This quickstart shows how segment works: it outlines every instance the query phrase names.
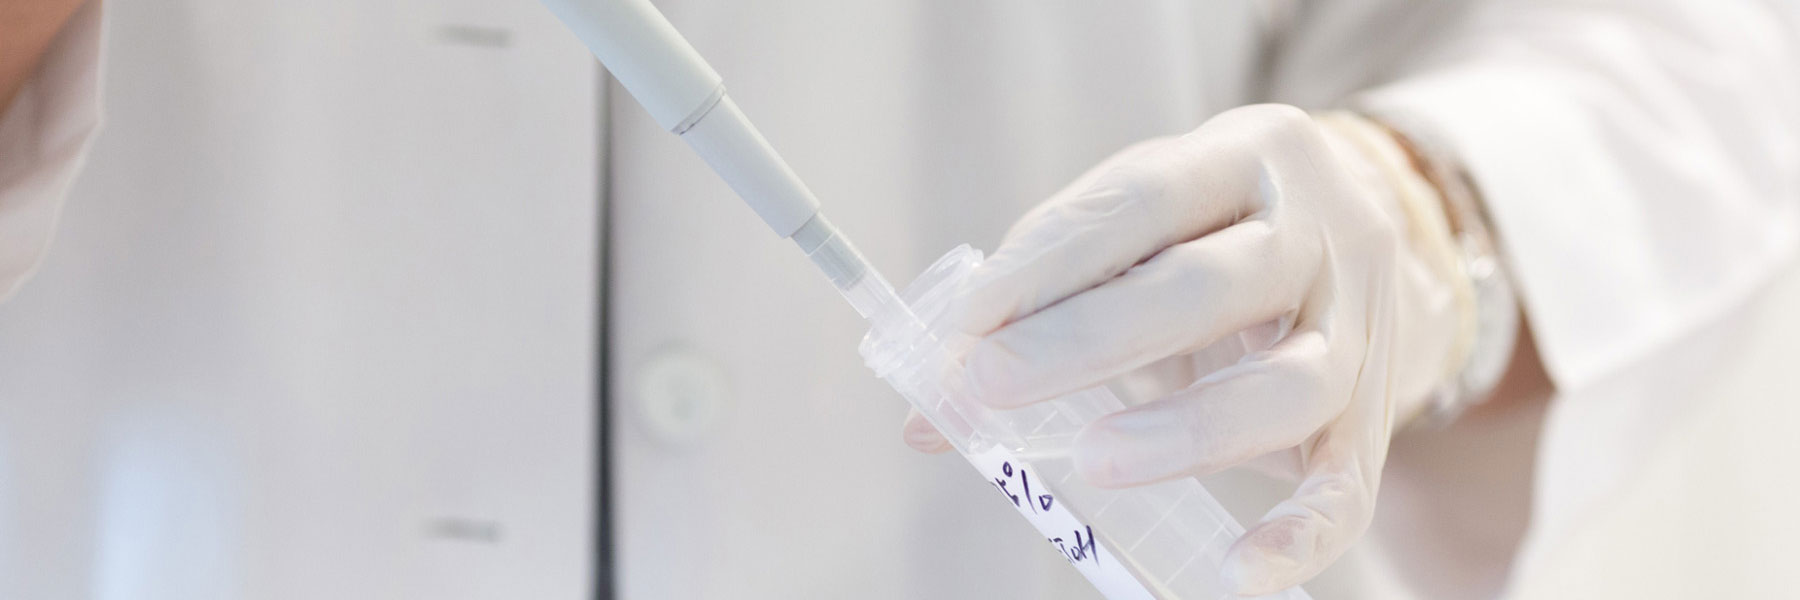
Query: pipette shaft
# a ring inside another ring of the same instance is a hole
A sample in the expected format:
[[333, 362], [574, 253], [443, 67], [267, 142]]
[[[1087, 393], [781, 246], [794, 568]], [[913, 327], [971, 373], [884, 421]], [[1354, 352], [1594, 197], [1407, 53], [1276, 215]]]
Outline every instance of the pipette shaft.
[[[851, 289], [868, 271], [866, 261], [820, 213], [817, 199], [727, 94], [722, 78], [648, 0], [542, 0], [545, 5], [569, 27], [662, 127], [680, 136], [779, 236], [793, 239], [841, 292]], [[851, 298], [853, 304], [871, 302], [873, 298]], [[871, 307], [858, 305], [857, 310], [866, 316]]]

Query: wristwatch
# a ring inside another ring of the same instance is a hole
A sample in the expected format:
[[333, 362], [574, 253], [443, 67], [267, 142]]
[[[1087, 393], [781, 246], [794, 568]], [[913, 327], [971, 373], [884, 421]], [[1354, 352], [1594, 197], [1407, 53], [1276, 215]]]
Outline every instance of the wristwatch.
[[1409, 157], [1415, 170], [1439, 190], [1458, 253], [1458, 262], [1473, 289], [1472, 322], [1464, 325], [1472, 330], [1462, 365], [1433, 392], [1427, 412], [1421, 420], [1427, 426], [1442, 427], [1471, 407], [1485, 401], [1506, 373], [1517, 341], [1520, 313], [1514, 288], [1499, 254], [1498, 245], [1476, 185], [1459, 159], [1428, 133], [1431, 129], [1395, 116], [1376, 115], [1369, 118], [1388, 131]]

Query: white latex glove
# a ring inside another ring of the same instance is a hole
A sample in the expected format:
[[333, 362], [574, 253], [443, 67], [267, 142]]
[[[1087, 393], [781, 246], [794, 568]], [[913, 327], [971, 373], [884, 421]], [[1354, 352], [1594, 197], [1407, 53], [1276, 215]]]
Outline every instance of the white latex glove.
[[[1223, 575], [1244, 595], [1268, 593], [1305, 582], [1342, 555], [1369, 525], [1391, 433], [1447, 373], [1459, 316], [1447, 282], [1411, 249], [1414, 227], [1402, 213], [1379, 163], [1364, 157], [1358, 143], [1293, 107], [1264, 105], [1224, 112], [1185, 137], [1144, 142], [1111, 158], [1026, 215], [970, 280], [960, 307], [964, 331], [982, 338], [965, 359], [978, 397], [994, 407], [1017, 407], [1127, 377], [1154, 381], [1161, 397], [1095, 421], [1077, 437], [1075, 456], [1079, 472], [1097, 486], [1122, 487], [1211, 473], [1253, 460], [1303, 477], [1297, 490], [1233, 545]], [[1273, 345], [1214, 372], [1179, 375], [1189, 355], [1251, 327], [1272, 322]], [[907, 442], [925, 451], [944, 449], [925, 421], [915, 418], [906, 425]]]

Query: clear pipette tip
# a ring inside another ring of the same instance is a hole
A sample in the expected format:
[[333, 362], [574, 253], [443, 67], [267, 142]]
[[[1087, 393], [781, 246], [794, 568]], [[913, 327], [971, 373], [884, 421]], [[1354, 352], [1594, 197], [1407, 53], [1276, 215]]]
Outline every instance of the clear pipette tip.
[[820, 269], [858, 313], [866, 319], [874, 319], [883, 309], [900, 305], [900, 300], [893, 287], [870, 265], [866, 259], [820, 212], [816, 214], [796, 231], [791, 237], [812, 262]]

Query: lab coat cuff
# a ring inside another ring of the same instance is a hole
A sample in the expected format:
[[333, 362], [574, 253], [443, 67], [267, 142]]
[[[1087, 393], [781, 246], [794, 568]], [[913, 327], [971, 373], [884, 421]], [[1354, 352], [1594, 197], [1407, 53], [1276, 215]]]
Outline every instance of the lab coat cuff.
[[1719, 288], [1680, 298], [1669, 298], [1668, 273], [1650, 252], [1659, 242], [1645, 222], [1649, 208], [1630, 184], [1634, 163], [1617, 157], [1616, 140], [1596, 128], [1592, 106], [1553, 89], [1542, 73], [1520, 67], [1484, 64], [1420, 75], [1360, 94], [1350, 105], [1415, 134], [1426, 130], [1437, 144], [1459, 156], [1486, 203], [1500, 254], [1513, 277], [1518, 298], [1532, 328], [1546, 371], [1561, 390], [1581, 388], [1642, 359], [1720, 314], [1751, 293], [1793, 251], [1793, 232], [1771, 228], [1764, 235], [1717, 242], [1742, 245], [1737, 264], [1719, 266]]

